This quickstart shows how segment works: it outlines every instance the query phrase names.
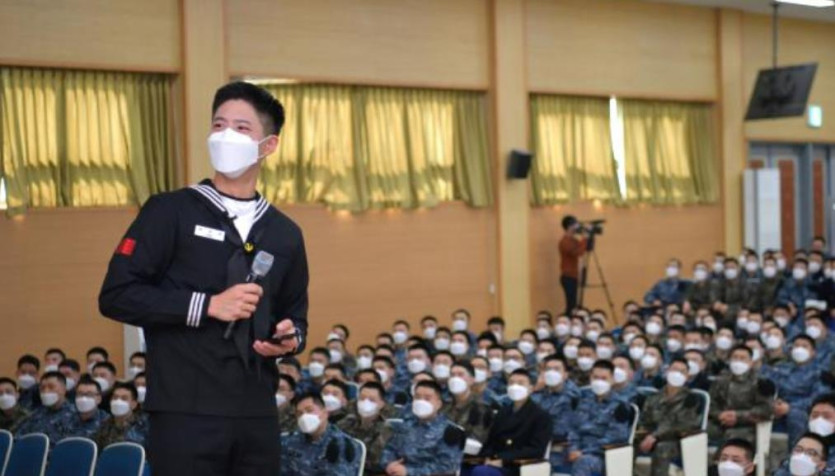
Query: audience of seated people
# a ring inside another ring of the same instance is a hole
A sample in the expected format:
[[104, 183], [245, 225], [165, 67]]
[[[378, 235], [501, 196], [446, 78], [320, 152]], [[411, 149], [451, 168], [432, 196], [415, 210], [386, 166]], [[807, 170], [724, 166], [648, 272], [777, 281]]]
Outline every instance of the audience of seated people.
[[[362, 442], [366, 450], [364, 473], [392, 475], [451, 474], [514, 475], [524, 463], [541, 461], [549, 447], [552, 471], [575, 475], [618, 474], [605, 468], [605, 449], [628, 443], [633, 420], [639, 416], [634, 454], [651, 456], [651, 475], [668, 474], [670, 466], [681, 465], [680, 438], [700, 430], [704, 409], [698, 390], [709, 392], [708, 431], [710, 445], [718, 448], [709, 474], [732, 476], [754, 474], [756, 424], [773, 419], [773, 432], [787, 434], [787, 458], [767, 468], [778, 476], [835, 475], [835, 308], [835, 259], [823, 255], [819, 239], [813, 249], [788, 256], [774, 250], [760, 256], [748, 249], [738, 259], [718, 252], [712, 262], [697, 261], [689, 277], [678, 259], [668, 261], [664, 277], [647, 292], [643, 305], [628, 300], [615, 317], [601, 310], [577, 308], [568, 314], [536, 313], [531, 327], [511, 336], [501, 316], [490, 317], [483, 329], [474, 329], [469, 311], [458, 308], [446, 320], [424, 315], [416, 328], [399, 319], [369, 342], [350, 342], [350, 327], [335, 324], [320, 347], [312, 346], [306, 355], [278, 359], [279, 382], [275, 397], [282, 437], [282, 470], [288, 474], [354, 474], [360, 470]], [[118, 441], [145, 442], [148, 421], [141, 408], [147, 389], [145, 353], [132, 354], [124, 374], [119, 374], [106, 349], [93, 346], [81, 364], [57, 348], [49, 348], [41, 359], [33, 355], [20, 356], [14, 377], [0, 377], [0, 427], [17, 435], [45, 432], [53, 445], [67, 436], [84, 436], [103, 446]]]

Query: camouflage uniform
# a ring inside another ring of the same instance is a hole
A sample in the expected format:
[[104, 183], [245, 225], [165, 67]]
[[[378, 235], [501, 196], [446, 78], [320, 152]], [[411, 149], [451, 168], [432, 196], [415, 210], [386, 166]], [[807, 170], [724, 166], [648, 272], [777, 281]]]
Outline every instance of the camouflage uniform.
[[114, 443], [125, 442], [132, 442], [145, 446], [148, 433], [149, 423], [147, 417], [143, 414], [133, 412], [126, 419], [120, 422], [115, 418], [111, 418], [105, 421], [94, 436], [93, 439], [101, 450]]
[[576, 476], [588, 476], [599, 473], [604, 473], [604, 446], [616, 444], [626, 444], [628, 440], [632, 415], [632, 411], [629, 405], [609, 394], [600, 399], [589, 390], [583, 390], [577, 406], [574, 411], [568, 439], [569, 440], [568, 453], [575, 451], [583, 452], [581, 456], [571, 464], [571, 475]]
[[[828, 445], [829, 453], [826, 467], [819, 474], [819, 476], [835, 476], [835, 447], [831, 443]], [[772, 475], [773, 476], [792, 476], [789, 467], [788, 457]], [[827, 437], [824, 441], [831, 441], [831, 437]]]
[[288, 402], [278, 409], [279, 428], [281, 433], [289, 433], [295, 431], [297, 428], [297, 422], [292, 404]]
[[733, 322], [742, 306], [746, 303], [746, 284], [742, 276], [732, 280], [724, 279], [717, 288], [716, 300], [729, 306], [724, 317], [726, 323]]
[[464, 433], [454, 426], [446, 416], [440, 414], [430, 421], [423, 421], [413, 418], [404, 421], [402, 429], [397, 431], [387, 444], [383, 452], [380, 463], [384, 468], [390, 463], [398, 460], [402, 460], [409, 476], [446, 474], [453, 475], [459, 470], [463, 456]]
[[40, 397], [39, 390], [40, 392], [39, 386], [36, 384], [28, 389], [20, 389], [20, 396], [18, 400], [18, 405], [31, 412], [40, 407], [41, 407]]
[[779, 275], [772, 278], [762, 278], [756, 290], [756, 297], [754, 301], [755, 307], [750, 309], [763, 312], [771, 308], [776, 304], [778, 291], [782, 284], [782, 279]]
[[75, 412], [70, 431], [68, 436], [81, 437], [92, 439], [104, 422], [111, 417], [108, 413], [96, 408], [95, 413], [87, 420], [82, 420], [80, 413]]
[[[546, 388], [531, 395], [531, 400], [538, 405], [552, 417], [552, 433], [551, 438], [554, 443], [564, 444], [568, 439], [568, 434], [573, 417], [573, 408], [577, 406], [581, 393], [579, 389], [571, 380], [564, 382], [561, 392]], [[557, 472], [565, 463], [565, 451], [552, 451], [550, 457], [552, 472]]]
[[799, 281], [792, 279], [788, 279], [783, 282], [777, 294], [777, 303], [784, 304], [792, 303], [796, 306], [798, 310], [803, 310], [805, 306], [805, 301], [809, 299], [816, 299], [816, 294], [809, 286], [807, 280]]
[[821, 394], [830, 390], [821, 380], [822, 373], [814, 362], [810, 361], [803, 365], [798, 365], [792, 361], [772, 367], [763, 367], [762, 375], [772, 380], [777, 388], [777, 396], [789, 404], [789, 413], [776, 421], [778, 426], [786, 425], [789, 438], [789, 444], [793, 445], [801, 435], [807, 431], [808, 412], [812, 401]]
[[16, 405], [11, 409], [9, 415], [4, 411], [0, 411], [0, 429], [9, 431], [15, 433], [17, 425], [29, 415], [29, 412], [19, 405]]
[[65, 437], [70, 436], [70, 432], [76, 411], [74, 406], [65, 400], [61, 405], [56, 408], [46, 407], [41, 406], [31, 413], [27, 418], [20, 422], [17, 428], [16, 436], [22, 436], [32, 433], [45, 433], [49, 438], [50, 442], [50, 446], [52, 446]]
[[365, 444], [367, 452], [365, 469], [368, 474], [385, 473], [385, 469], [379, 465], [383, 450], [393, 434], [392, 428], [380, 413], [373, 420], [365, 421], [359, 416], [354, 414], [350, 414], [336, 425], [343, 431], [354, 438], [361, 440]]
[[644, 303], [651, 304], [658, 299], [664, 306], [672, 303], [681, 304], [684, 298], [684, 294], [683, 290], [685, 282], [676, 278], [669, 278], [658, 281], [644, 297]]
[[[717, 443], [730, 438], [741, 438], [755, 444], [756, 428], [756, 423], [773, 418], [773, 396], [775, 389], [773, 384], [765, 379], [760, 379], [757, 373], [752, 370], [741, 376], [734, 375], [729, 372], [721, 374], [712, 384], [710, 390], [711, 405], [709, 410], [708, 433], [711, 441]], [[737, 416], [737, 424], [733, 427], [722, 427], [718, 420], [718, 415], [727, 410], [735, 411]]]
[[652, 459], [651, 472], [652, 476], [667, 476], [672, 462], [680, 457], [680, 438], [686, 433], [700, 429], [700, 398], [684, 387], [675, 394], [669, 397], [664, 390], [646, 397], [641, 414], [640, 425], [656, 438], [657, 442], [651, 452]]
[[703, 280], [705, 281], [696, 282], [690, 285], [686, 293], [686, 299], [690, 304], [692, 309], [696, 310], [704, 307], [708, 307], [715, 301], [715, 286], [713, 280]]
[[297, 431], [281, 437], [281, 476], [344, 475], [348, 476], [358, 474], [361, 457], [361, 448], [341, 430], [334, 425], [328, 424], [326, 430], [318, 440], [313, 441], [310, 436]]
[[493, 413], [491, 408], [486, 404], [480, 401], [477, 395], [471, 393], [463, 405], [459, 406], [454, 400], [445, 404], [441, 411], [444, 414], [454, 423], [458, 425], [464, 429], [468, 437], [475, 439], [482, 443], [486, 441], [493, 418]]

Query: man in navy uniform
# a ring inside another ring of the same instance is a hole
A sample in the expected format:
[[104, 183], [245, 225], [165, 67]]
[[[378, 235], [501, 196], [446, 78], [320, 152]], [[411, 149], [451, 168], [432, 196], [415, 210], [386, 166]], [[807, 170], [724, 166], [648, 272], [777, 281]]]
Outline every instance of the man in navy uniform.
[[[149, 458], [156, 476], [222, 475], [273, 476], [279, 472], [279, 431], [275, 398], [278, 376], [275, 357], [299, 353], [303, 349], [307, 327], [308, 273], [302, 230], [255, 191], [262, 160], [276, 149], [284, 117], [283, 106], [266, 91], [246, 82], [234, 82], [220, 88], [214, 98], [208, 147], [215, 176], [195, 186], [150, 197], [122, 239], [112, 259], [98, 300], [102, 314], [121, 322], [143, 327], [146, 338], [148, 358], [148, 393], [143, 407], [150, 415]], [[274, 256], [274, 264], [259, 283], [245, 283], [254, 258], [261, 250]], [[228, 327], [233, 325], [231, 339], [223, 336]]]

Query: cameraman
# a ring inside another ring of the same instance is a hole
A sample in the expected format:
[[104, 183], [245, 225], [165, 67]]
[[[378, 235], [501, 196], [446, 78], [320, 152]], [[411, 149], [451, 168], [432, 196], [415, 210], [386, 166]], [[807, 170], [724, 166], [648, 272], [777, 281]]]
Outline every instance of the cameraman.
[[560, 267], [561, 271], [560, 282], [565, 294], [566, 306], [566, 314], [570, 313], [577, 306], [577, 296], [579, 280], [579, 259], [586, 252], [587, 246], [586, 238], [582, 236], [583, 229], [581, 224], [573, 215], [568, 215], [562, 218], [562, 226], [564, 234], [559, 243], [559, 249], [561, 262]]

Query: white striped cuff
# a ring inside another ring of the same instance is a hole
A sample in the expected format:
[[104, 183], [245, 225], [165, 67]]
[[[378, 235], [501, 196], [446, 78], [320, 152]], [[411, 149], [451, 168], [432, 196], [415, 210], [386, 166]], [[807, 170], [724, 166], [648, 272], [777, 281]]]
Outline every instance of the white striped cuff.
[[187, 326], [194, 327], [199, 327], [202, 315], [203, 306], [207, 295], [203, 293], [194, 292], [192, 295], [187, 317]]

